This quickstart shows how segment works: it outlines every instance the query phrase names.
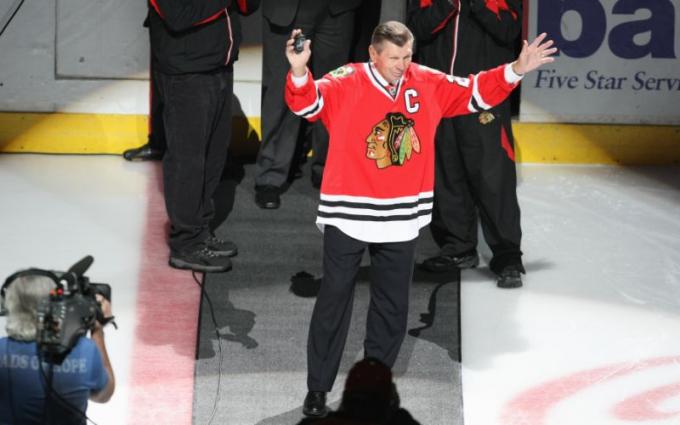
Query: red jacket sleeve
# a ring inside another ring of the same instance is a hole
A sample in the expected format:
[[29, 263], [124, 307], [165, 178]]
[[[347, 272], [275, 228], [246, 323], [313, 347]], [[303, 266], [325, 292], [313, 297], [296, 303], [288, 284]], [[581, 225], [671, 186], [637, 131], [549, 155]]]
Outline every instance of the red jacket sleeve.
[[324, 77], [315, 81], [312, 75], [308, 68], [306, 84], [300, 87], [296, 87], [292, 79], [292, 75], [289, 71], [287, 78], [285, 94], [285, 100], [290, 110], [295, 114], [310, 121], [315, 121], [321, 119], [326, 125], [330, 122], [330, 118], [333, 114], [333, 110], [338, 108], [338, 104], [342, 103], [343, 89], [340, 80], [329, 74], [324, 75]]
[[303, 86], [297, 87], [293, 81], [291, 71], [288, 72], [286, 85], [285, 98], [287, 104], [290, 110], [295, 114], [310, 121], [314, 121], [320, 118], [320, 114], [324, 108], [324, 100], [314, 81], [311, 71], [307, 70], [307, 81]]
[[509, 83], [505, 77], [505, 64], [490, 70], [483, 71], [465, 78], [457, 77], [436, 71], [437, 87], [435, 92], [444, 117], [449, 117], [482, 111], [498, 105], [507, 98], [514, 88], [518, 86], [518, 83]]

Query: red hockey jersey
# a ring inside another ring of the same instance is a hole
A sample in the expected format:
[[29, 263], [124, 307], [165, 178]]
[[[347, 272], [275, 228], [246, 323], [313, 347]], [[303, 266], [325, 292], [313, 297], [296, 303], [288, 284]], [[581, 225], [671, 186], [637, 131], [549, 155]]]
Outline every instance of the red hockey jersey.
[[289, 73], [286, 89], [286, 102], [294, 113], [311, 121], [321, 119], [330, 134], [329, 149], [323, 176], [317, 222], [321, 230], [326, 224], [335, 226], [351, 237], [368, 242], [396, 242], [414, 239], [421, 228], [430, 222], [433, 198], [434, 170], [434, 135], [440, 119], [487, 109], [503, 101], [517, 84], [520, 78], [506, 65], [465, 78], [454, 77], [412, 62], [396, 86], [389, 86], [371, 63], [345, 65], [314, 82], [309, 71], [306, 83], [298, 88]]

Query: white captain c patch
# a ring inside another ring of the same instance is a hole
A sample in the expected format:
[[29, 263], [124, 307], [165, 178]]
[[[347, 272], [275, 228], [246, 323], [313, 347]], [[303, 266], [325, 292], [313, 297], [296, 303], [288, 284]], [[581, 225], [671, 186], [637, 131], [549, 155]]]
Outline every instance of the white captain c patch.
[[418, 92], [414, 89], [410, 88], [404, 91], [404, 98], [406, 109], [409, 113], [415, 113], [419, 110], [420, 104], [419, 102], [415, 100], [418, 96]]

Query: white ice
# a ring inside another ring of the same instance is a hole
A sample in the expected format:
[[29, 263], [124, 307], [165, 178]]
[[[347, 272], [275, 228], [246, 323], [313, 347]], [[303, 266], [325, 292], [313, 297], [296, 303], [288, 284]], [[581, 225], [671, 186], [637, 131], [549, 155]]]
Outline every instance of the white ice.
[[[522, 212], [524, 261], [527, 269], [522, 290], [499, 290], [485, 267], [462, 272], [462, 328], [465, 425], [569, 425], [680, 424], [680, 166], [650, 167], [520, 165], [518, 190]], [[111, 404], [92, 406], [91, 413], [97, 424], [121, 424], [127, 415], [130, 356], [134, 325], [134, 312], [149, 167], [127, 163], [116, 157], [0, 155], [1, 238], [0, 273], [3, 277], [28, 266], [62, 269], [89, 253], [97, 260], [88, 273], [92, 279], [114, 285], [115, 311], [121, 330], [107, 333], [107, 340], [118, 377], [118, 389]]]

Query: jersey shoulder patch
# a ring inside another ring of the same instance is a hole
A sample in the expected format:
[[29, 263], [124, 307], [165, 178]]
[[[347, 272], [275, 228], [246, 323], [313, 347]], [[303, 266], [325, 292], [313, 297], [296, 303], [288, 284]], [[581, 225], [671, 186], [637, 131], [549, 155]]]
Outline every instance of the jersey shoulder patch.
[[450, 83], [454, 83], [458, 85], [463, 87], [468, 88], [470, 84], [470, 79], [468, 78], [459, 77], [451, 75], [447, 75], [447, 79]]
[[329, 72], [329, 73], [332, 77], [340, 79], [341, 78], [347, 77], [355, 72], [355, 70], [352, 66], [348, 65], [344, 65]]

